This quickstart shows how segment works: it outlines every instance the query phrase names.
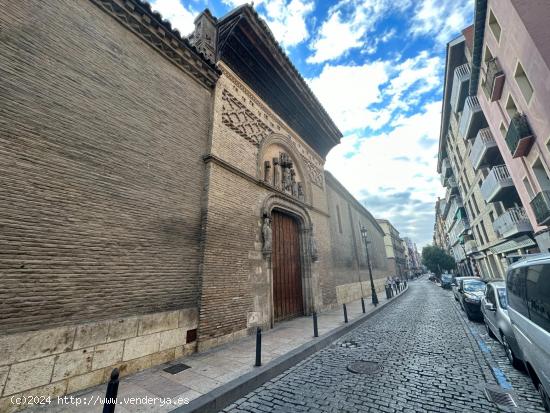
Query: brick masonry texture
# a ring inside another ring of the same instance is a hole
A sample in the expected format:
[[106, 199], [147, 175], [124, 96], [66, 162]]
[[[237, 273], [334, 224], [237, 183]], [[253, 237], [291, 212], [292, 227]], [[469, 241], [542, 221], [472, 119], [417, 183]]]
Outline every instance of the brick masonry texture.
[[124, 316], [197, 306], [199, 291], [199, 264], [200, 208], [204, 171], [202, 158], [207, 148], [211, 92], [161, 56], [152, 48], [89, 1], [62, 0], [51, 2], [25, 1], [1, 1], [0, 31], [0, 148], [1, 213], [0, 222], [0, 269], [3, 285], [0, 291], [0, 334], [99, 319], [115, 315]]
[[[360, 223], [367, 225], [372, 236], [371, 253], [374, 275], [379, 284], [385, 274], [386, 255], [373, 218], [344, 191], [325, 181], [322, 158], [220, 61], [217, 65], [225, 70], [212, 91], [110, 15], [90, 0], [22, 1], [0, 0], [0, 239], [0, 355], [0, 386], [2, 398], [12, 394], [64, 394], [106, 381], [113, 366], [127, 374], [236, 339], [252, 332], [257, 325], [272, 327], [271, 271], [268, 254], [263, 252], [262, 219], [273, 207], [290, 211], [300, 219], [300, 247], [305, 314], [357, 297], [360, 279], [367, 280], [364, 250], [355, 228]], [[287, 148], [306, 190], [303, 202], [262, 182], [261, 154], [274, 144]], [[333, 240], [336, 202], [355, 224]], [[230, 91], [238, 101], [230, 121], [224, 120], [223, 91]], [[186, 331], [198, 328], [198, 343], [185, 345]], [[311, 233], [315, 241], [319, 259], [312, 259]]]

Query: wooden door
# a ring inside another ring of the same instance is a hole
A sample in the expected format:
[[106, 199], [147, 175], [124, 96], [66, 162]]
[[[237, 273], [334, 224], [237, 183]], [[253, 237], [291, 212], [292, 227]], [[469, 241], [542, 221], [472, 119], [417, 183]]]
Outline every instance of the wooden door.
[[272, 217], [272, 234], [273, 238], [272, 247], [273, 291], [274, 319], [275, 322], [284, 320], [303, 315], [303, 302], [300, 254], [299, 227], [297, 221], [290, 216], [273, 210]]

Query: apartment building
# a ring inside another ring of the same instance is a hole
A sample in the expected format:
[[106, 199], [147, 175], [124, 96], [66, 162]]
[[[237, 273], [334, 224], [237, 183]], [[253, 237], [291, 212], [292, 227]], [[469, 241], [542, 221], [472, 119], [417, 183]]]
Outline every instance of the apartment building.
[[[457, 262], [460, 273], [464, 275], [479, 275], [485, 278], [502, 278], [506, 268], [507, 255], [524, 254], [536, 244], [531, 237], [533, 229], [523, 208], [521, 200], [512, 182], [500, 148], [495, 141], [476, 95], [474, 86], [478, 75], [475, 71], [478, 45], [473, 25], [463, 30], [462, 34], [448, 44], [444, 85], [442, 114], [438, 160], [438, 171], [441, 175], [442, 185], [446, 187], [445, 203], [440, 207], [441, 215], [448, 238], [448, 247]], [[508, 178], [509, 185], [501, 185]]]
[[[506, 198], [507, 193], [517, 194], [518, 198], [506, 202], [495, 224], [499, 234], [524, 233], [532, 229], [540, 251], [550, 251], [550, 234], [547, 229], [550, 218], [550, 151], [550, 92], [550, 41], [548, 29], [550, 18], [550, 3], [544, 0], [476, 0], [476, 33], [473, 39], [475, 59], [469, 93], [476, 94], [487, 121], [487, 126], [480, 141], [476, 140], [472, 153], [476, 159], [484, 159], [484, 153], [499, 150], [502, 155], [501, 166], [490, 160], [485, 164], [491, 169], [484, 180], [482, 190], [487, 201], [494, 202]], [[522, 236], [513, 247], [522, 250], [533, 247], [534, 241]]]
[[446, 200], [438, 198], [435, 205], [435, 218], [434, 227], [433, 244], [438, 247], [448, 252], [448, 240], [447, 233], [445, 229], [445, 221], [443, 217], [443, 212], [446, 206]]

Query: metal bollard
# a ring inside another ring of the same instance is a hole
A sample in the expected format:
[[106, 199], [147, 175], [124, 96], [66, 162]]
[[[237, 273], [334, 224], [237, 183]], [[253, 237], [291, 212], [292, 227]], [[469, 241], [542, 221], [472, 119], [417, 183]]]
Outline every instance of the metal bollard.
[[256, 357], [255, 366], [261, 366], [261, 329], [262, 328], [258, 327], [256, 333]]
[[110, 379], [108, 383], [106, 392], [104, 405], [103, 409], [103, 413], [113, 413], [115, 412], [117, 393], [118, 393], [119, 379], [119, 370], [116, 368], [112, 370]]
[[364, 298], [362, 296], [361, 298], [362, 312], [365, 313], [366, 313]]
[[347, 310], [346, 304], [343, 304], [344, 320], [345, 323], [348, 323], [348, 319]]
[[386, 297], [387, 299], [391, 299], [392, 298], [391, 293], [391, 288], [390, 286], [386, 286], [385, 288], [386, 292]]
[[318, 337], [318, 326], [317, 313], [315, 312], [313, 312], [313, 323], [314, 337]]

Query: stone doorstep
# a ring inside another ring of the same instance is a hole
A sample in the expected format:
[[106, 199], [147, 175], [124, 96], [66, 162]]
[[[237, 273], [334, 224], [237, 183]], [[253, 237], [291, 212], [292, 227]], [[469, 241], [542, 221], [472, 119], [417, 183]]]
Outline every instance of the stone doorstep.
[[[389, 301], [382, 297], [379, 305], [375, 308], [371, 308], [372, 304], [368, 306], [370, 311], [363, 315], [362, 312], [352, 319], [348, 313], [349, 323], [337, 326], [317, 339], [310, 338], [307, 343], [301, 345], [277, 357], [277, 355], [268, 361], [263, 357], [263, 365], [241, 375], [226, 383], [214, 388], [203, 395], [192, 400], [188, 405], [183, 405], [171, 411], [175, 413], [211, 413], [218, 412], [233, 402], [242, 397], [312, 354], [326, 347], [342, 336], [366, 321], [386, 306], [396, 301], [395, 298]], [[277, 329], [271, 329], [266, 335], [277, 333]], [[400, 297], [409, 290], [407, 288], [394, 298]], [[216, 352], [215, 348], [208, 352]], [[360, 312], [362, 307], [358, 303]], [[319, 318], [321, 321], [322, 314]]]

